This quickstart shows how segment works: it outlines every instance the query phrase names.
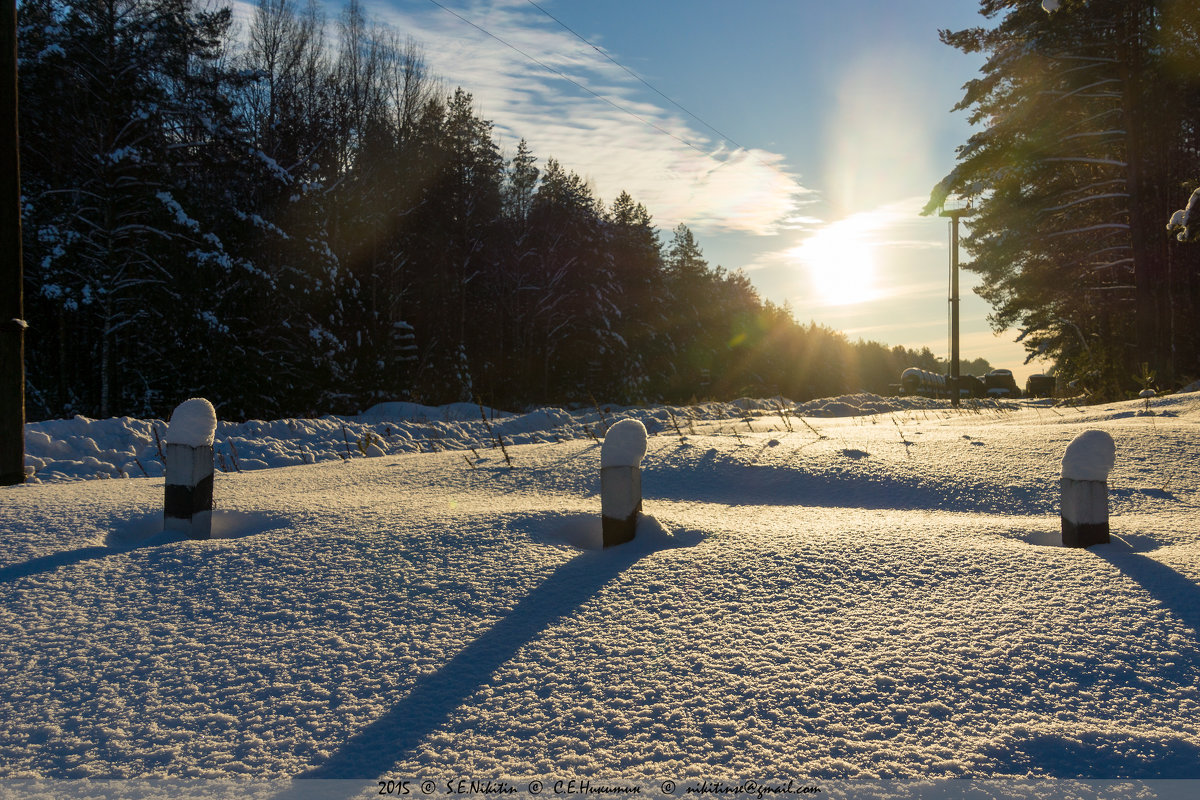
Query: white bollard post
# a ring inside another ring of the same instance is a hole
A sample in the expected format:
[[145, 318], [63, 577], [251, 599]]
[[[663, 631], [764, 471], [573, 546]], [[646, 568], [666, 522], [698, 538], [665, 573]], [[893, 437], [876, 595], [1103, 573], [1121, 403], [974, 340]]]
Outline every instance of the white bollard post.
[[1115, 462], [1115, 443], [1108, 433], [1098, 430], [1089, 430], [1082, 433], [1068, 445], [1062, 461], [1061, 492], [1061, 520], [1063, 545], [1069, 547], [1083, 547], [1110, 542], [1107, 478]]
[[207, 399], [193, 397], [176, 408], [171, 417], [167, 433], [164, 514], [164, 529], [184, 532], [194, 539], [210, 539], [213, 502], [213, 444], [216, 426], [216, 411]]
[[647, 432], [642, 422], [624, 418], [610, 427], [603, 441], [601, 455], [601, 486], [603, 547], [608, 547], [631, 541], [635, 535], [637, 519], [642, 506], [640, 463], [647, 450]]

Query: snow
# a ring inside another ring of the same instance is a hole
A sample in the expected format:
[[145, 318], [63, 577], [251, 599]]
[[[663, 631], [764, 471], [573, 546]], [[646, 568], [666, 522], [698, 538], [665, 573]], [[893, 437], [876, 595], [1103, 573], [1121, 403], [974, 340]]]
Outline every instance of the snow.
[[1077, 481], [1106, 481], [1115, 463], [1115, 444], [1111, 435], [1104, 430], [1087, 430], [1075, 438], [1067, 447], [1062, 459], [1062, 478]]
[[180, 404], [172, 414], [165, 438], [168, 443], [197, 447], [213, 445], [217, 422], [216, 412], [211, 402], [203, 398], [192, 398]]
[[1052, 233], [1045, 238], [1049, 239], [1058, 238], [1063, 236], [1074, 235], [1081, 233], [1089, 233], [1102, 230], [1108, 230], [1112, 229], [1119, 230], [1128, 230], [1130, 226], [1126, 223], [1105, 223]]
[[66, 51], [57, 42], [53, 42], [41, 51], [35, 59], [39, 61], [44, 60], [52, 56], [66, 58]]
[[647, 450], [647, 432], [644, 424], [635, 419], [622, 419], [611, 426], [605, 434], [601, 450], [601, 467], [629, 466], [634, 467], [639, 465]]
[[1180, 242], [1189, 242], [1194, 238], [1193, 229], [1195, 209], [1200, 205], [1200, 189], [1196, 189], [1190, 196], [1185, 208], [1174, 212], [1167, 226], [1169, 232], [1175, 235]]
[[199, 222], [189, 216], [180, 204], [169, 192], [161, 191], [156, 194], [157, 198], [173, 216], [176, 223], [177, 224], [194, 232], [199, 232], [200, 228]]
[[[1200, 779], [1200, 394], [1157, 397], [1154, 416], [1140, 416], [1141, 400], [1082, 408], [1035, 401], [971, 404], [855, 395], [798, 406], [778, 399], [676, 408], [540, 410], [519, 414], [422, 409], [422, 421], [379, 408], [359, 417], [220, 423], [214, 439], [221, 453], [242, 466], [215, 476], [214, 539], [200, 541], [162, 532], [163, 485], [152, 420], [63, 420], [26, 426], [35, 481], [0, 491], [0, 778], [349, 778], [423, 781], [487, 780], [552, 782], [577, 778], [637, 784], [656, 797], [664, 779], [688, 785], [752, 780], [822, 786], [828, 796], [895, 797], [915, 779]], [[1084, 550], [1060, 547], [1058, 466], [1070, 442], [1091, 429], [1108, 433], [1122, 456], [1109, 475], [1111, 542]], [[616, 419], [638, 419], [649, 433], [641, 473], [645, 514], [632, 543], [595, 551], [577, 546], [599, 528], [600, 433]], [[863, 794], [829, 789], [843, 779], [884, 780]], [[384, 456], [364, 459], [356, 444], [377, 434]], [[492, 444], [487, 424], [503, 432], [512, 466]], [[1130, 784], [1108, 796], [1153, 796]]]

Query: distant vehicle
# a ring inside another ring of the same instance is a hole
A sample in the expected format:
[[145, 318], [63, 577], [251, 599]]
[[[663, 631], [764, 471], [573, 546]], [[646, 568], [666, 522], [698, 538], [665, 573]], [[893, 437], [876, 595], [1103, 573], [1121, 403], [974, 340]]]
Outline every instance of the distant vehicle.
[[1049, 376], [1042, 374], [1033, 374], [1027, 379], [1025, 392], [1028, 397], [1053, 397], [1056, 389], [1057, 380], [1055, 376]]
[[986, 394], [986, 388], [983, 380], [971, 374], [960, 376], [959, 383], [960, 397], [983, 398]]
[[996, 369], [987, 373], [984, 377], [984, 384], [988, 396], [995, 397], [1020, 397], [1020, 391], [1010, 370], [1004, 369]]
[[[970, 374], [959, 376], [958, 381], [958, 393], [960, 397], [980, 398], [985, 397], [1020, 397], [1021, 393], [1011, 372], [1005, 369], [997, 369], [989, 372], [982, 379]], [[947, 398], [953, 396], [952, 377], [915, 367], [909, 367], [902, 372], [899, 387], [899, 394], [903, 396], [919, 396], [931, 398]]]
[[900, 388], [900, 395], [919, 396], [934, 398], [949, 396], [949, 388], [946, 376], [911, 366], [901, 373]]
[[[898, 387], [901, 396], [920, 396], [932, 398], [948, 398], [953, 396], [952, 377], [915, 367], [911, 367], [902, 371], [900, 383]], [[958, 377], [958, 391], [959, 397], [981, 398], [987, 396], [987, 389], [984, 380], [970, 374]]]

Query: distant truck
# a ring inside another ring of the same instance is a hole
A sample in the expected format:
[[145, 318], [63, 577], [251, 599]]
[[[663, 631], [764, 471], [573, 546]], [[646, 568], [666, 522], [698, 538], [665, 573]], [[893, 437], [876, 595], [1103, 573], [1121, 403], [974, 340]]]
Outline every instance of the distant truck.
[[983, 380], [971, 374], [967, 374], [959, 377], [959, 388], [961, 397], [980, 398], [986, 396], [986, 388]]
[[984, 384], [988, 397], [1008, 397], [1017, 398], [1021, 395], [1020, 391], [1010, 370], [1004, 369], [995, 369], [984, 375]]
[[1035, 398], [1046, 398], [1053, 397], [1055, 393], [1057, 380], [1055, 376], [1049, 376], [1042, 374], [1033, 374], [1027, 379], [1025, 393], [1028, 397]]

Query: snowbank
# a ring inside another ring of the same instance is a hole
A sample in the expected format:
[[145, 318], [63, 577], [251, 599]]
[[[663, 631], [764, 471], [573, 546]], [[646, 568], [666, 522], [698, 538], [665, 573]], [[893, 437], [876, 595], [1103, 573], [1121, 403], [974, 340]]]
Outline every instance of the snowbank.
[[[685, 407], [656, 406], [629, 408], [609, 406], [577, 409], [541, 408], [522, 413], [500, 411], [462, 402], [438, 408], [405, 402], [381, 403], [356, 416], [236, 422], [218, 421], [213, 439], [217, 469], [226, 473], [354, 459], [367, 454], [381, 455], [488, 450], [496, 445], [494, 430], [510, 445], [545, 444], [601, 438], [617, 416], [641, 421], [650, 436], [692, 432], [716, 428], [749, 430], [773, 427], [784, 431], [795, 416], [826, 419], [949, 409], [948, 402], [918, 398], [885, 398], [869, 393], [794, 404], [783, 398], [744, 398], [728, 403], [709, 403]], [[26, 464], [30, 483], [57, 482], [84, 479], [162, 477], [166, 427], [162, 420], [139, 420], [127, 417], [100, 420], [79, 417], [26, 424]], [[966, 408], [994, 414], [1023, 407], [1015, 403], [989, 402]]]

